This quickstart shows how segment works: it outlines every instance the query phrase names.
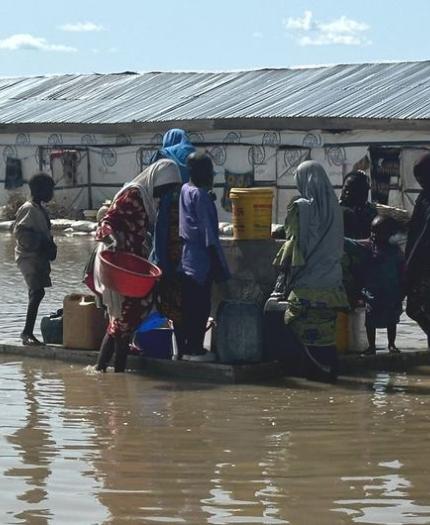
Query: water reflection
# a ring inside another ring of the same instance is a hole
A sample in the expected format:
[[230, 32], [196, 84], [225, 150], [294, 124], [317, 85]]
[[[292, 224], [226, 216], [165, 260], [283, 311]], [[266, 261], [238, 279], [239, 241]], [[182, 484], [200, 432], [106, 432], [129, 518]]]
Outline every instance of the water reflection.
[[[348, 515], [353, 523], [384, 524], [430, 524], [430, 506], [413, 500], [413, 493], [420, 498], [427, 499], [426, 478], [420, 467], [423, 455], [421, 440], [422, 427], [419, 414], [421, 405], [426, 403], [419, 397], [415, 397], [415, 393], [420, 390], [423, 380], [402, 374], [378, 373], [374, 379], [370, 401], [374, 409], [371, 413], [372, 423], [369, 434], [362, 433], [363, 443], [361, 455], [366, 465], [359, 465], [357, 469], [372, 472], [365, 475], [349, 476], [342, 476], [341, 480], [349, 485], [350, 497], [334, 501], [339, 507], [332, 510]], [[422, 389], [422, 394], [427, 395], [426, 389]]]
[[400, 474], [387, 474], [378, 476], [348, 477], [342, 478], [346, 483], [353, 484], [352, 488], [355, 492], [357, 485], [361, 486], [365, 496], [360, 499], [348, 499], [336, 501], [342, 508], [334, 509], [351, 517], [354, 523], [381, 524], [397, 524], [401, 525], [412, 524], [430, 524], [430, 506], [418, 504], [410, 498], [409, 492], [412, 487], [412, 483]]
[[[271, 463], [260, 462], [257, 466], [259, 471], [259, 479], [248, 479], [241, 484], [236, 481], [233, 483], [228, 481], [235, 473], [236, 464], [228, 462], [223, 462], [215, 465], [215, 478], [210, 481], [215, 485], [210, 491], [210, 497], [201, 500], [203, 512], [210, 514], [207, 523], [218, 525], [225, 525], [233, 523], [286, 524], [290, 522], [280, 518], [281, 510], [276, 499], [284, 497], [274, 480], [270, 478], [266, 469]], [[242, 499], [235, 499], [234, 494], [239, 492]]]
[[93, 456], [87, 449], [89, 445], [86, 425], [81, 421], [79, 426], [70, 424], [64, 405], [64, 385], [59, 378], [47, 376], [39, 370], [34, 370], [27, 364], [11, 363], [0, 365], [0, 399], [7, 408], [1, 424], [2, 476], [0, 496], [0, 523], [27, 523], [44, 525], [50, 523], [53, 517], [59, 523], [75, 523], [76, 518], [72, 517], [71, 510], [78, 508], [86, 523], [101, 521], [108, 515], [92, 494], [98, 486], [96, 479], [91, 475]]
[[253, 411], [243, 411], [243, 402], [253, 403], [245, 391], [239, 389], [236, 402], [229, 406], [229, 417], [225, 417], [226, 404], [218, 402], [218, 396], [228, 399], [222, 391], [192, 386], [191, 391], [185, 387], [160, 388], [160, 384], [150, 385], [139, 377], [108, 375], [100, 377], [89, 377], [84, 399], [73, 377], [64, 377], [67, 410], [85, 404], [84, 418], [94, 429], [94, 444], [100, 451], [100, 458], [93, 463], [103, 487], [98, 493], [99, 501], [120, 521], [132, 518], [143, 523], [161, 522], [176, 523], [256, 523], [279, 524], [287, 523], [283, 487], [277, 487], [276, 472], [268, 472], [271, 467], [277, 468], [276, 457], [285, 467], [284, 456], [288, 433], [272, 431], [277, 415], [269, 413], [270, 422], [263, 419], [256, 425]]
[[10, 477], [21, 478], [25, 483], [27, 490], [17, 496], [19, 500], [28, 503], [27, 509], [17, 514], [16, 517], [27, 520], [37, 517], [40, 524], [47, 524], [50, 513], [45, 506], [48, 493], [46, 488], [48, 478], [51, 473], [50, 467], [51, 459], [55, 452], [55, 443], [50, 437], [49, 429], [43, 422], [43, 410], [36, 394], [40, 387], [39, 383], [42, 379], [40, 373], [29, 370], [22, 369], [22, 379], [25, 386], [25, 404], [26, 408], [25, 425], [6, 437], [7, 441], [11, 443], [21, 463], [8, 469], [3, 473], [6, 478]]
[[0, 523], [76, 523], [76, 508], [80, 523], [101, 523], [274, 524], [296, 524], [341, 525], [357, 523], [430, 524], [430, 506], [425, 458], [429, 455], [430, 414], [428, 408], [429, 381], [427, 375], [381, 374], [349, 384], [334, 386], [303, 382], [275, 387], [204, 385], [156, 381], [130, 374], [92, 374], [81, 367], [32, 359], [13, 363], [8, 357], [0, 357], [0, 403], [3, 408], [0, 436]]

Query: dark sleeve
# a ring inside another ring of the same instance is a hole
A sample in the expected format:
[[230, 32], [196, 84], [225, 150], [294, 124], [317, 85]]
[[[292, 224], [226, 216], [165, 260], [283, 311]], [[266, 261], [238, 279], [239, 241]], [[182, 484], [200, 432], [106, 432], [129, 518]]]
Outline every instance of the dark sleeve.
[[406, 269], [408, 274], [408, 278], [413, 278], [419, 274], [428, 267], [428, 262], [430, 259], [430, 216], [424, 224], [416, 225], [416, 229], [413, 238], [409, 233], [406, 250]]
[[370, 221], [371, 222], [372, 222], [374, 218], [378, 215], [378, 211], [376, 206], [374, 203], [368, 202], [366, 207], [367, 207], [369, 215]]
[[366, 247], [366, 241], [358, 241], [346, 238], [344, 239], [344, 254], [342, 259], [343, 281], [348, 298], [349, 303], [352, 307], [356, 307], [362, 300], [362, 295], [361, 291], [364, 285], [365, 279], [365, 274], [368, 258], [369, 251]]
[[408, 260], [411, 252], [414, 247], [417, 240], [419, 236], [423, 229], [423, 225], [421, 219], [420, 221], [421, 212], [420, 212], [422, 200], [422, 194], [419, 194], [416, 200], [411, 219], [410, 219], [408, 227], [407, 243], [406, 245], [405, 254], [406, 260]]
[[349, 208], [345, 207], [342, 206], [343, 215], [344, 231], [344, 235], [347, 237], [351, 237], [349, 236], [355, 237], [355, 217], [353, 212]]
[[367, 241], [356, 240], [345, 238], [344, 241], [344, 251], [347, 256], [352, 259], [358, 264], [362, 264], [365, 260], [369, 249], [367, 245]]

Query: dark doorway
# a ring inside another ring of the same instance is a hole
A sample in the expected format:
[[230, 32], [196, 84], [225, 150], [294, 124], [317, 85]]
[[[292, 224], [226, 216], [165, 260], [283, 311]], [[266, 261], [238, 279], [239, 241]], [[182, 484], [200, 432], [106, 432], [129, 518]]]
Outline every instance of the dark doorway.
[[390, 189], [398, 188], [399, 184], [400, 170], [400, 162], [399, 158], [400, 152], [400, 148], [378, 147], [370, 147], [370, 152], [371, 164], [370, 168], [371, 178], [371, 191], [372, 201], [381, 204], [387, 205], [389, 200], [389, 195]]

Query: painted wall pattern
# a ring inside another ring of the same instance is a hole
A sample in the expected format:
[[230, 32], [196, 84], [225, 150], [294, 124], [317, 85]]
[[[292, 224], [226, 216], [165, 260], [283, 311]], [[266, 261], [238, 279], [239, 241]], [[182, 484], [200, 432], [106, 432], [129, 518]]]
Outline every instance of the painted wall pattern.
[[[406, 148], [410, 143], [422, 142], [430, 145], [429, 137], [425, 132], [375, 131], [358, 130], [346, 133], [329, 133], [316, 130], [305, 132], [284, 131], [220, 130], [205, 130], [189, 133], [191, 141], [206, 149], [213, 160], [217, 176], [215, 180], [221, 218], [229, 220], [229, 213], [220, 206], [225, 198], [225, 186], [227, 178], [229, 187], [236, 180], [246, 180], [247, 184], [269, 185], [276, 188], [276, 199], [277, 219], [282, 221], [286, 203], [294, 193], [294, 172], [299, 163], [310, 158], [323, 164], [336, 189], [340, 186], [346, 173], [354, 168], [369, 169], [368, 146], [374, 143], [404, 143]], [[153, 155], [162, 143], [162, 133], [112, 134], [80, 133], [17, 133], [11, 134], [0, 134], [0, 204], [4, 204], [7, 194], [4, 188], [4, 175], [7, 157], [22, 159], [25, 179], [38, 170], [41, 163], [43, 170], [50, 171], [49, 152], [56, 148], [76, 148], [81, 156], [89, 154], [94, 206], [98, 206], [103, 200], [112, 196], [122, 184], [132, 178], [150, 163]], [[72, 199], [81, 207], [86, 207], [87, 192], [80, 188], [81, 195], [79, 199]], [[88, 175], [82, 166], [82, 175], [77, 179], [84, 186]], [[410, 170], [410, 162], [403, 162], [402, 170]], [[409, 185], [410, 177], [405, 177], [404, 184]], [[76, 192], [73, 187], [63, 191]]]

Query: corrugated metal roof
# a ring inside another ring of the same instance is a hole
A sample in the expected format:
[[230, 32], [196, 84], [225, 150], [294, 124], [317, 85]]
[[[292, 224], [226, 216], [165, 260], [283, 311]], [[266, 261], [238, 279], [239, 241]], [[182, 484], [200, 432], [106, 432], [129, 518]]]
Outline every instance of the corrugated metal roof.
[[27, 78], [0, 78], [0, 124], [37, 124], [62, 123], [98, 124], [159, 123], [175, 121], [235, 119], [306, 118], [320, 117], [338, 118], [419, 120], [430, 118], [430, 61], [420, 62], [386, 63], [343, 65], [298, 69], [273, 69], [238, 72], [214, 73], [169, 73], [65, 75]]

